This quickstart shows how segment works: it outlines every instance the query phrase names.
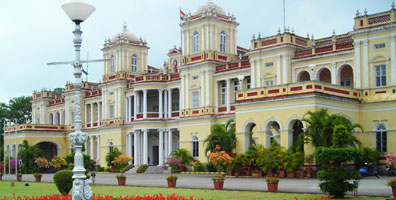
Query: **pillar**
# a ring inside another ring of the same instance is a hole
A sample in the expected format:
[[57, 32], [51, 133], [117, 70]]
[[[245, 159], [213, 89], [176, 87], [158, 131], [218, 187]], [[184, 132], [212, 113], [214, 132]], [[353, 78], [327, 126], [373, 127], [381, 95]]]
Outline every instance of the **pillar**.
[[172, 151], [172, 132], [170, 128], [168, 131], [168, 155], [170, 155]]
[[369, 68], [368, 61], [369, 63], [368, 58], [368, 40], [364, 40], [363, 57], [364, 74], [364, 88], [369, 88]]
[[161, 89], [158, 90], [159, 94], [159, 103], [158, 101], [159, 107], [159, 119], [162, 119], [163, 117], [163, 96], [162, 98], [163, 90]]
[[172, 89], [169, 89], [168, 92], [168, 118], [171, 118], [172, 116]]
[[96, 148], [97, 153], [96, 156], [96, 160], [99, 161], [100, 159], [100, 136], [98, 136], [100, 135], [96, 136], [97, 142], [97, 150]]
[[250, 73], [251, 81], [251, 88], [255, 88], [255, 78], [256, 80], [255, 75], [255, 69], [254, 71], [255, 67], [255, 60], [253, 59], [251, 63], [251, 68], [250, 66], [251, 74]]
[[92, 136], [89, 137], [90, 141], [90, 155], [93, 160], [94, 157], [94, 137]]
[[227, 112], [230, 112], [230, 79], [226, 79], [226, 102]]
[[164, 145], [163, 138], [163, 129], [159, 129], [159, 166], [161, 166], [162, 165], [164, 161], [163, 160], [164, 156], [163, 155], [163, 145], [164, 147], [163, 143]]
[[143, 164], [148, 164], [148, 140], [147, 129], [143, 129]]
[[138, 165], [139, 164], [138, 161], [138, 147], [137, 149], [138, 145], [138, 141], [137, 137], [138, 138], [137, 134], [138, 134], [137, 130], [134, 130], [133, 134], [134, 132], [134, 165]]
[[136, 120], [137, 116], [137, 92], [134, 92], [134, 113], [133, 117], [134, 115], [134, 120]]
[[146, 119], [147, 117], [147, 91], [145, 88], [143, 91], [143, 118]]
[[88, 125], [87, 120], [87, 104], [84, 104], [84, 127], [87, 128], [87, 123]]
[[354, 77], [353, 79], [355, 83], [354, 87], [356, 88], [360, 88], [362, 87], [361, 82], [361, 73], [360, 56], [360, 41], [355, 41], [354, 44], [355, 51], [354, 52], [355, 64], [354, 71], [355, 69]]
[[396, 85], [396, 54], [395, 39], [395, 35], [391, 35], [390, 41], [391, 43], [390, 47], [391, 51], [391, 71], [390, 69], [391, 73], [391, 85]]
[[205, 89], [204, 84], [204, 70], [202, 70], [201, 73], [200, 80], [201, 80], [200, 84], [201, 84], [200, 88], [201, 86], [200, 99], [200, 107], [204, 107], [205, 96], [204, 89]]
[[93, 116], [93, 103], [90, 103], [90, 122], [91, 126], [89, 127], [93, 128], [93, 119], [94, 121]]
[[219, 82], [217, 81], [215, 81], [215, 96], [214, 94], [215, 98], [215, 113], [219, 112], [218, 111], [218, 105], [219, 101], [218, 99], [219, 95], [218, 90]]

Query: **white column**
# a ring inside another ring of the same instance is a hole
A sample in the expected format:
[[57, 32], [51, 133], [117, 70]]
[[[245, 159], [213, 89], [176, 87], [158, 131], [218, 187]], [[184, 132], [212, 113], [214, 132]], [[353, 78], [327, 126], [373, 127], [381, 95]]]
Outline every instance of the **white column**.
[[219, 85], [219, 81], [216, 80], [215, 83], [215, 113], [219, 112], [218, 111], [219, 97], [218, 89]]
[[98, 136], [100, 135], [96, 136], [97, 142], [97, 147], [96, 152], [97, 150], [96, 156], [96, 160], [100, 160], [100, 136]]
[[217, 51], [218, 49], [217, 33], [217, 24], [215, 24], [214, 37], [215, 42], [214, 43], [215, 47], [214, 45], [214, 50]]
[[[61, 122], [63, 122], [63, 111], [60, 111], [59, 121], [59, 125], [63, 125], [65, 124]], [[35, 116], [33, 116], [35, 112], [32, 112], [32, 119], [33, 121]]]
[[185, 54], [185, 48], [184, 44], [185, 46], [184, 38], [185, 40], [184, 33], [184, 29], [182, 29], [181, 32], [181, 39], [182, 37], [181, 42], [182, 42], [181, 46], [182, 50], [182, 54]]
[[[128, 144], [129, 144], [128, 148], [129, 152], [129, 156], [134, 158], [132, 154], [132, 143], [133, 145], [132, 140], [133, 135], [132, 132], [129, 132], [129, 140]], [[132, 164], [132, 162], [128, 162], [131, 164]]]
[[168, 155], [170, 155], [172, 151], [172, 132], [170, 128], [168, 131]]
[[190, 108], [189, 95], [190, 97], [189, 88], [189, 74], [186, 74], [185, 83], [186, 84], [185, 89], [186, 91], [185, 95], [186, 93], [185, 97], [186, 101], [185, 108], [188, 109]]
[[94, 158], [94, 137], [92, 136], [89, 137], [90, 141], [90, 156], [93, 160]]
[[209, 49], [212, 50], [213, 50], [213, 44], [214, 46], [213, 41], [213, 35], [212, 37], [213, 28], [212, 24], [210, 24], [208, 25], [209, 33], [209, 39], [208, 37], [209, 43]]
[[209, 101], [209, 96], [210, 92], [209, 91], [211, 90], [211, 86], [209, 84], [209, 78], [210, 70], [207, 70], [205, 74], [206, 76], [205, 81], [206, 79], [206, 86], [205, 84], [206, 92], [205, 96], [206, 98], [206, 102], [205, 104], [208, 108], [210, 104]]
[[179, 97], [180, 111], [180, 115], [181, 117], [181, 113], [184, 108], [184, 99], [185, 101], [184, 96], [184, 74], [181, 74], [181, 87], [179, 91], [180, 91]]
[[159, 129], [159, 162], [158, 166], [161, 166], [162, 165], [164, 161], [163, 158], [164, 158], [163, 153], [163, 147], [164, 149], [163, 140], [163, 129]]
[[100, 120], [102, 117], [102, 112], [101, 114], [102, 110], [102, 103], [100, 102], [97, 103], [98, 109], [98, 114], [97, 123], [99, 127], [100, 125]]
[[251, 61], [251, 67], [250, 65], [251, 73], [250, 75], [251, 79], [251, 88], [255, 88], [255, 79], [256, 81], [255, 74], [255, 61], [257, 60], [253, 59]]
[[281, 66], [280, 55], [277, 55], [277, 61], [276, 65], [277, 71], [277, 78], [276, 76], [277, 81], [277, 85], [280, 85], [281, 83]]
[[186, 49], [187, 47], [186, 52], [187, 54], [185, 55], [189, 55], [190, 53], [190, 49], [189, 45], [190, 41], [189, 32], [191, 30], [187, 30], [186, 32], [187, 36], [187, 45]]
[[52, 118], [53, 122], [52, 120], [53, 123], [51, 124], [56, 125], [57, 125], [56, 118], [56, 112], [53, 112], [53, 116], [52, 114], [53, 120]]
[[256, 87], [259, 88], [261, 87], [261, 61], [262, 60], [258, 59], [256, 61], [257, 75], [256, 73], [257, 77], [257, 80]]
[[205, 96], [204, 89], [205, 89], [204, 84], [204, 78], [205, 78], [204, 74], [204, 70], [201, 71], [201, 75], [200, 80], [201, 80], [201, 84], [200, 88], [201, 86], [200, 103], [200, 107], [204, 107]]
[[87, 128], [87, 123], [88, 125], [87, 118], [87, 104], [83, 104], [85, 105], [84, 108], [84, 127]]
[[362, 87], [361, 82], [361, 73], [360, 56], [360, 41], [356, 41], [355, 43], [354, 41], [354, 55], [355, 61], [354, 72], [355, 70], [354, 76], [355, 88], [360, 88]]
[[332, 64], [331, 73], [331, 83], [335, 85], [337, 84], [336, 79], [338, 76], [338, 75], [336, 71], [336, 63], [330, 63]]
[[164, 101], [163, 106], [164, 118], [168, 118], [169, 113], [168, 104], [168, 91], [170, 90], [166, 89], [164, 91], [164, 98], [163, 96]]
[[101, 120], [104, 120], [105, 118], [105, 109], [106, 105], [105, 96], [106, 96], [105, 91], [106, 90], [102, 89], [102, 103], [101, 107], [102, 109], [102, 113]]
[[396, 54], [395, 39], [395, 35], [392, 35], [391, 38], [390, 42], [391, 42], [390, 48], [391, 50], [391, 71], [390, 69], [391, 73], [391, 85], [396, 85]]
[[172, 89], [169, 89], [168, 92], [168, 118], [171, 118], [172, 116]]
[[126, 136], [125, 141], [125, 151], [127, 156], [130, 156], [130, 146], [129, 141], [130, 135], [127, 131], [126, 133], [126, 134], [125, 138]]
[[147, 91], [145, 88], [143, 91], [143, 118], [146, 119], [147, 117]]
[[128, 116], [129, 118], [128, 108], [129, 100], [128, 102], [129, 98], [127, 95], [125, 98], [125, 122], [128, 123], [129, 123]]
[[160, 89], [158, 90], [159, 94], [159, 119], [162, 119], [163, 117], [163, 96], [162, 98], [163, 94], [162, 96], [163, 92], [163, 89]]
[[230, 29], [230, 38], [229, 36], [230, 44], [230, 53], [233, 54], [234, 53], [233, 48], [234, 50], [233, 37], [233, 29]]
[[226, 102], [227, 112], [230, 112], [230, 81], [231, 83], [230, 79], [226, 79]]
[[364, 64], [363, 62], [364, 72], [364, 88], [369, 88], [369, 73], [368, 56], [368, 40], [364, 40], [363, 55], [363, 60]]
[[288, 83], [288, 79], [287, 81], [289, 70], [288, 72], [288, 67], [287, 63], [289, 56], [288, 54], [284, 54], [283, 57], [283, 74], [282, 72], [283, 78], [283, 84], [287, 84]]
[[91, 128], [93, 128], [94, 117], [93, 112], [94, 112], [93, 107], [93, 103], [90, 103], [90, 120]]
[[238, 80], [239, 82], [238, 86], [238, 90], [242, 90], [243, 86], [243, 84], [244, 76], [240, 75], [242, 76], [238, 76]]
[[168, 151], [168, 136], [167, 129], [164, 129], [164, 133], [163, 131], [164, 137], [164, 157], [167, 158], [169, 154]]
[[204, 45], [204, 26], [202, 26], [202, 30], [200, 34], [201, 36], [201, 52], [203, 52], [205, 50]]
[[209, 50], [210, 49], [209, 46], [209, 25], [210, 24], [206, 25], [206, 49]]
[[134, 132], [134, 165], [138, 165], [138, 147], [137, 149], [138, 145], [138, 136], [137, 136], [138, 134], [137, 130], [134, 130], [133, 134]]
[[143, 129], [143, 164], [148, 164], [148, 142], [147, 129]]
[[138, 96], [136, 90], [134, 93], [134, 111], [133, 115], [134, 113], [133, 117], [134, 115], [134, 120], [136, 120], [137, 116], [138, 109], [137, 108], [137, 102]]

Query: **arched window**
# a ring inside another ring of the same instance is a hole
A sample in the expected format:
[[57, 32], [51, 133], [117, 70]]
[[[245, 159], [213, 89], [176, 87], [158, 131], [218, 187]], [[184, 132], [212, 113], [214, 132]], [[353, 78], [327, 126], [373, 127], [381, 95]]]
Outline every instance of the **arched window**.
[[222, 53], [226, 53], [226, 35], [225, 31], [221, 31], [220, 36], [220, 52]]
[[133, 72], [137, 72], [137, 55], [135, 54], [133, 54], [131, 58], [132, 73]]
[[111, 140], [109, 143], [109, 153], [113, 153], [114, 148], [113, 143]]
[[199, 49], [199, 34], [196, 30], [193, 34], [193, 53], [198, 53]]
[[381, 152], [387, 152], [387, 133], [386, 128], [384, 124], [379, 124], [376, 129], [376, 149]]
[[110, 62], [110, 73], [114, 73], [114, 55], [111, 55]]
[[173, 61], [173, 72], [176, 73], [178, 72], [177, 65], [177, 61], [175, 58]]
[[192, 141], [192, 156], [195, 157], [199, 157], [199, 143], [198, 138], [197, 136], [193, 136]]

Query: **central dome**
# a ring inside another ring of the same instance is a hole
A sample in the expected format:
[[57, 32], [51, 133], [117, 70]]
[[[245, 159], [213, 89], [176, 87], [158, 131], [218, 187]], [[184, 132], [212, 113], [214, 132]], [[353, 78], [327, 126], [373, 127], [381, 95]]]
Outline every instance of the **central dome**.
[[128, 31], [127, 28], [126, 24], [123, 25], [123, 30], [112, 37], [111, 42], [115, 42], [119, 40], [127, 40], [128, 42], [139, 43], [139, 40], [136, 35]]
[[194, 12], [193, 15], [197, 15], [201, 14], [206, 11], [211, 10], [213, 9], [215, 13], [226, 16], [226, 14], [223, 9], [212, 2], [206, 2], [206, 3], [197, 8]]

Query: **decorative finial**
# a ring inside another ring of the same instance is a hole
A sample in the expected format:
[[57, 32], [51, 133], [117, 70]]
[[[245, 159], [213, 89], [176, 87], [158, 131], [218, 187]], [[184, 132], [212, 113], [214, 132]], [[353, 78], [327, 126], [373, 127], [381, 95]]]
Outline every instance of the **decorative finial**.
[[365, 8], [364, 13], [365, 17], [367, 14], [367, 9]]
[[311, 36], [311, 40], [314, 40], [314, 34], [312, 32]]
[[278, 28], [278, 34], [282, 33], [281, 32], [280, 28]]
[[294, 34], [294, 28], [292, 28], [291, 33]]
[[126, 21], [124, 21], [123, 26], [123, 30], [126, 31], [127, 29]]
[[393, 11], [395, 9], [395, 5], [393, 1], [392, 3], [391, 8]]
[[255, 40], [255, 34], [253, 32], [252, 39]]
[[358, 9], [356, 12], [356, 17], [359, 17], [360, 14]]
[[333, 29], [333, 35], [335, 35], [335, 29]]
[[258, 34], [258, 39], [262, 38], [261, 37], [260, 31]]
[[307, 37], [309, 40], [309, 32], [307, 32]]

